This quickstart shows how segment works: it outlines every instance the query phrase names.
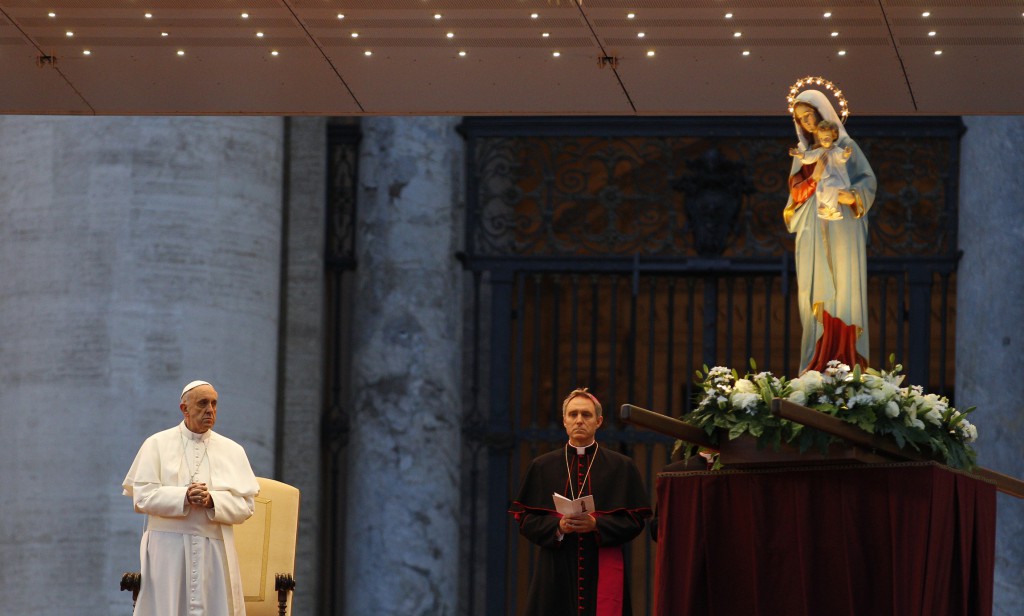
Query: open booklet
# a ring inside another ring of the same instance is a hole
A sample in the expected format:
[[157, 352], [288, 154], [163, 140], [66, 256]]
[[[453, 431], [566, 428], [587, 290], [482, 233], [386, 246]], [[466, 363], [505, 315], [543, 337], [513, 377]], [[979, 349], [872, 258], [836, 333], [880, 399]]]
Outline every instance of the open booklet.
[[556, 511], [563, 515], [582, 514], [580, 513], [589, 514], [595, 511], [593, 495], [587, 495], [577, 499], [571, 500], [557, 493], [553, 493], [553, 499]]

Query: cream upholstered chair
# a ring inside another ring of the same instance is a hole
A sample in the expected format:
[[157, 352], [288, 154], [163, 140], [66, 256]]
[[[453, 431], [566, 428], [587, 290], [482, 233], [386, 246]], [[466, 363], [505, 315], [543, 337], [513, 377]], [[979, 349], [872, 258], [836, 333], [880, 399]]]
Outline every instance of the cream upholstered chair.
[[[261, 492], [255, 497], [255, 513], [243, 524], [235, 526], [234, 532], [247, 616], [291, 616], [289, 596], [295, 585], [294, 572], [300, 493], [296, 487], [267, 478], [257, 477]], [[122, 575], [121, 590], [132, 590], [133, 603], [137, 597], [141, 583], [141, 573], [129, 572]]]
[[295, 584], [294, 575], [300, 493], [298, 489], [290, 485], [267, 478], [257, 477], [261, 491], [255, 498], [255, 512], [247, 521], [235, 527], [234, 534], [242, 581], [247, 616], [291, 616], [291, 602], [287, 599]]

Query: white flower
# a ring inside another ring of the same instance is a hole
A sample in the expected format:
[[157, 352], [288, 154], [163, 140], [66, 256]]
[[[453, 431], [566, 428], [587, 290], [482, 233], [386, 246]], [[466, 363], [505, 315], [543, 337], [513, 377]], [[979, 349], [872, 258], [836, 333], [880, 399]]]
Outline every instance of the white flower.
[[924, 429], [925, 427], [924, 423], [919, 419], [915, 417], [908, 417], [907, 425], [919, 429]]
[[734, 389], [736, 393], [744, 394], [748, 394], [757, 393], [757, 389], [753, 382], [747, 379], [740, 379], [736, 381]]
[[792, 402], [799, 405], [806, 405], [807, 397], [805, 393], [801, 390], [794, 389], [789, 395], [787, 399]]
[[891, 418], [895, 418], [899, 415], [900, 411], [899, 407], [895, 400], [889, 400], [886, 404], [885, 411], [886, 415]]
[[732, 407], [737, 410], [747, 410], [752, 411], [760, 399], [759, 395], [755, 393], [734, 393], [732, 396]]
[[832, 382], [844, 382], [852, 380], [852, 377], [849, 366], [837, 360], [830, 360], [827, 364], [825, 372], [825, 378]]
[[898, 387], [904, 381], [905, 375], [895, 372], [883, 372], [882, 375], [883, 380], [894, 387]]
[[802, 391], [808, 394], [812, 394], [821, 389], [823, 384], [823, 378], [820, 372], [813, 370], [809, 370], [797, 378], [790, 382], [792, 389]]
[[847, 404], [848, 408], [853, 408], [858, 405], [871, 406], [874, 402], [874, 400], [870, 393], [857, 393], [849, 398]]
[[971, 443], [977, 440], [977, 430], [975, 426], [965, 419], [961, 421], [958, 427], [965, 438], [966, 442]]
[[898, 389], [894, 384], [887, 381], [884, 381], [880, 390], [883, 396], [882, 400], [883, 399], [890, 399], [897, 395]]
[[864, 387], [871, 397], [874, 403], [881, 403], [890, 399], [897, 393], [897, 388], [891, 383], [877, 376], [865, 373], [863, 376], [863, 381]]
[[753, 378], [754, 383], [761, 385], [767, 385], [773, 389], [778, 389], [781, 385], [781, 381], [770, 372], [765, 371], [756, 374]]
[[727, 368], [719, 366], [716, 366], [709, 371], [707, 381], [711, 383], [715, 386], [724, 386], [731, 387], [733, 380], [733, 375], [731, 370]]
[[924, 417], [932, 424], [936, 426], [941, 426], [942, 422], [942, 415], [936, 408], [932, 408], [926, 412]]

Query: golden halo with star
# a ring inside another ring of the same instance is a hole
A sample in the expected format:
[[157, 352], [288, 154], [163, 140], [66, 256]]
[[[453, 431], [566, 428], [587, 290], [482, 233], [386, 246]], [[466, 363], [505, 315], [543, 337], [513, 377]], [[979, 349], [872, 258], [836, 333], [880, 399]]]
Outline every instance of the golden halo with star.
[[806, 76], [796, 81], [789, 89], [787, 100], [789, 113], [792, 115], [796, 97], [802, 90], [814, 87], [822, 87], [836, 98], [840, 111], [839, 113], [841, 120], [844, 124], [849, 116], [849, 110], [847, 101], [842, 92], [835, 84], [821, 76]]

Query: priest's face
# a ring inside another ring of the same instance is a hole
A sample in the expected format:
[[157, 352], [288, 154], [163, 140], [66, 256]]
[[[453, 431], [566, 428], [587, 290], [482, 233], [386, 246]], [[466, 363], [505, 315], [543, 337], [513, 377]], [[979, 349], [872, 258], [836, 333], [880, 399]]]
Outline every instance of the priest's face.
[[187, 392], [180, 406], [183, 415], [186, 428], [195, 433], [203, 433], [213, 428], [216, 420], [218, 396], [214, 388], [209, 385], [200, 385]]
[[597, 416], [594, 404], [588, 396], [583, 395], [575, 397], [568, 402], [563, 415], [563, 422], [572, 445], [577, 446], [588, 446], [594, 441], [595, 433], [602, 423], [603, 417]]

